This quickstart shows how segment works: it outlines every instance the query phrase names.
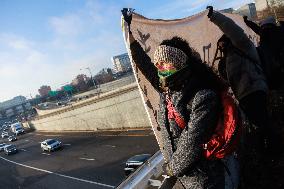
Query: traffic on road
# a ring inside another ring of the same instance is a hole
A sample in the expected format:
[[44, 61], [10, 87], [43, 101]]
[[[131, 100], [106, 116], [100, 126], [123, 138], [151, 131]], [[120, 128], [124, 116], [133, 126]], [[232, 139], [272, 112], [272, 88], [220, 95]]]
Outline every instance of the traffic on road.
[[[1, 127], [0, 132], [4, 137], [0, 139], [0, 188], [25, 188], [29, 189], [38, 188], [51, 188], [55, 189], [60, 188], [76, 189], [91, 188], [114, 188], [145, 161], [158, 150], [158, 146], [155, 141], [154, 135], [150, 130], [142, 131], [108, 132], [92, 133], [55, 133], [31, 132], [23, 128], [24, 132], [20, 134], [15, 133], [17, 129], [12, 129], [8, 125], [5, 127]], [[145, 156], [144, 159], [140, 155]]]

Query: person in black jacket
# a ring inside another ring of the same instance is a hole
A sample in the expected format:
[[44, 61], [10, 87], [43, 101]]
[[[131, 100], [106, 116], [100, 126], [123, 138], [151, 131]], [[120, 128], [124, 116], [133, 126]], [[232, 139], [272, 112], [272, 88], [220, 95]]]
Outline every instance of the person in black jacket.
[[[132, 59], [145, 77], [160, 94], [160, 101], [157, 119], [159, 125], [161, 129], [161, 133], [164, 146], [162, 147], [163, 154], [170, 154], [170, 159], [165, 159], [167, 174], [177, 178], [178, 182], [182, 187], [190, 189], [215, 189], [230, 188], [236, 188], [238, 181], [231, 182], [227, 180], [228, 176], [223, 161], [219, 159], [213, 160], [209, 160], [205, 158], [203, 153], [204, 149], [203, 146], [212, 135], [217, 124], [218, 119], [222, 110], [222, 107], [219, 95], [226, 87], [206, 64], [202, 63], [200, 57], [196, 56], [196, 52], [189, 46], [188, 42], [181, 38], [177, 37], [162, 41], [155, 51], [153, 62], [133, 36], [130, 28], [131, 20], [131, 16], [124, 15], [124, 19], [128, 23], [130, 48]], [[179, 123], [173, 118], [169, 112], [169, 101], [171, 101], [173, 107], [183, 119], [186, 123], [185, 127], [181, 127]]]
[[283, 91], [284, 87], [284, 33], [283, 26], [277, 26], [275, 18], [271, 16], [260, 22], [260, 25], [257, 24], [247, 19], [247, 16], [244, 16], [244, 21], [254, 32], [260, 36], [260, 38], [258, 50], [260, 57], [262, 61], [262, 66], [268, 81], [268, 85], [271, 90], [277, 90], [282, 88]]

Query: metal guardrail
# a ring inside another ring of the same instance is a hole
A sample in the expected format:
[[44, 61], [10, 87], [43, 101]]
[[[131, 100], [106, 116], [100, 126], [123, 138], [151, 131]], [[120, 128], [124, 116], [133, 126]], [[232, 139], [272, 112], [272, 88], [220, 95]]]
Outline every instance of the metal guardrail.
[[164, 164], [164, 160], [161, 152], [159, 151], [158, 151], [140, 167], [125, 180], [116, 188], [121, 189], [144, 189], [148, 188], [153, 181], [151, 179], [160, 177], [161, 176], [163, 172], [162, 165]]

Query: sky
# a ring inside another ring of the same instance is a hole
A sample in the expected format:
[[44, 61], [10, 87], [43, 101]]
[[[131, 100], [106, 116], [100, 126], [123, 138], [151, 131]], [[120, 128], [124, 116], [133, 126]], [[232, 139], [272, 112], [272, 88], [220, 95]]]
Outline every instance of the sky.
[[135, 8], [135, 12], [149, 18], [172, 19], [186, 17], [205, 10], [207, 5], [213, 5], [214, 9], [235, 8], [239, 8], [241, 5], [253, 2], [252, 0], [137, 0], [31, 0], [0, 0], [0, 102], [14, 97], [20, 95], [30, 98], [38, 94], [38, 89], [43, 85], [48, 85], [55, 90], [68, 83], [79, 74], [85, 74], [89, 77], [88, 66], [94, 75], [103, 68], [113, 68], [111, 57], [127, 52], [126, 51], [120, 24], [121, 9], [125, 7]]

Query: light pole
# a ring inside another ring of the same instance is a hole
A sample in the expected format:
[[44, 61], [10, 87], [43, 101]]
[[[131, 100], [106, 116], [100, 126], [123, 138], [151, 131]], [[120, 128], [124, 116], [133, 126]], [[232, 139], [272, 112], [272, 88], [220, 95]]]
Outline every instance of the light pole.
[[[88, 70], [91, 76], [91, 79], [95, 88], [97, 88], [97, 86], [93, 78], [93, 76], [90, 68], [88, 67], [86, 68], [84, 68]], [[81, 68], [80, 70], [82, 70]]]

